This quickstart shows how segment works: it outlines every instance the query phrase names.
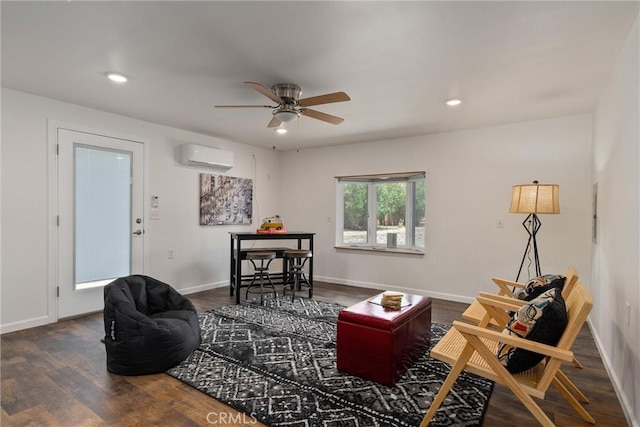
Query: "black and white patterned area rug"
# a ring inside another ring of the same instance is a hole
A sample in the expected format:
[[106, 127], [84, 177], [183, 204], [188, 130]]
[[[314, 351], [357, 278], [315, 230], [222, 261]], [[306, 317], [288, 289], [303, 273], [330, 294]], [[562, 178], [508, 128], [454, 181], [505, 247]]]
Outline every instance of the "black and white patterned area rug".
[[[200, 314], [202, 344], [191, 356], [167, 373], [197, 389], [269, 426], [320, 426], [325, 427], [418, 426], [449, 371], [449, 365], [430, 358], [427, 351], [392, 388], [340, 372], [336, 368], [336, 323], [340, 305], [298, 297], [292, 304], [290, 298], [266, 298], [264, 307], [254, 300], [237, 305], [225, 306]], [[494, 383], [471, 374], [463, 373], [432, 422], [431, 426], [480, 426]], [[447, 326], [432, 323], [432, 347], [446, 332]]]

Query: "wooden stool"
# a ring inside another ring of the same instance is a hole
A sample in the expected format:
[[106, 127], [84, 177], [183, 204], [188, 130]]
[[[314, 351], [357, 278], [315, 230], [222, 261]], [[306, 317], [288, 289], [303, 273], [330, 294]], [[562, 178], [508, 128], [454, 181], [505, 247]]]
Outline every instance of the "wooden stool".
[[[252, 263], [254, 270], [253, 278], [246, 291], [245, 298], [246, 299], [250, 290], [254, 285], [256, 279], [259, 279], [260, 291], [260, 303], [263, 304], [264, 282], [265, 277], [268, 280], [269, 284], [273, 290], [274, 296], [276, 296], [276, 291], [274, 285], [271, 280], [269, 270], [269, 266], [272, 260], [276, 258], [276, 252], [268, 251], [262, 252], [248, 252], [245, 258]], [[258, 267], [254, 261], [260, 260], [260, 264]]]
[[283, 254], [288, 266], [287, 277], [285, 281], [285, 285], [283, 291], [284, 296], [288, 287], [292, 288], [292, 303], [294, 299], [296, 290], [300, 290], [303, 283], [309, 288], [309, 298], [312, 298], [313, 294], [312, 285], [307, 279], [304, 273], [304, 267], [308, 259], [312, 257], [312, 252], [308, 250], [301, 250], [287, 249]]

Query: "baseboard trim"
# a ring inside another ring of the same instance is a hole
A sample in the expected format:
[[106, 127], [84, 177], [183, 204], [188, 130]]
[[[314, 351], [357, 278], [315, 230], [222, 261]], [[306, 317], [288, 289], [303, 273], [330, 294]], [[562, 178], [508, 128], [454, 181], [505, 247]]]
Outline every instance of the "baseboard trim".
[[39, 317], [11, 323], [0, 325], [0, 335], [3, 334], [18, 331], [35, 327], [43, 326], [54, 322], [56, 321], [49, 316], [43, 316]]
[[[57, 320], [50, 316], [42, 316], [36, 318], [0, 325], [0, 335], [7, 333], [14, 332], [31, 328], [42, 326], [60, 321], [69, 320], [61, 318]], [[182, 294], [185, 295], [223, 287], [228, 286], [230, 281], [224, 279], [223, 281], [198, 285], [180, 289], [176, 289]]]
[[590, 320], [586, 320], [588, 324], [593, 338], [606, 371], [611, 381], [615, 392], [621, 405], [627, 421], [628, 425], [634, 427], [640, 427], [640, 422], [634, 413], [631, 405], [619, 381], [615, 371], [607, 354], [604, 350], [604, 347], [600, 338], [596, 330], [592, 326]]
[[229, 286], [229, 281], [227, 280], [217, 282], [209, 283], [193, 286], [185, 288], [175, 289], [184, 295], [191, 294], [204, 291], [220, 288], [227, 286]]
[[475, 298], [452, 294], [427, 291], [420, 289], [401, 287], [379, 283], [357, 281], [341, 279], [332, 277], [320, 276], [314, 275], [314, 280], [363, 288], [370, 288], [384, 291], [389, 290], [424, 296], [451, 301], [471, 304]]

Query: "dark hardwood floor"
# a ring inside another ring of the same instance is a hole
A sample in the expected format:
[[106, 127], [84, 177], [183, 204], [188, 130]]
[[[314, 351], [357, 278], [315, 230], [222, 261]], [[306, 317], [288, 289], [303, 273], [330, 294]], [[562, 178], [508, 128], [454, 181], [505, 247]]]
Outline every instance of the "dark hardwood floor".
[[[136, 377], [128, 377], [109, 374], [106, 370], [106, 357], [104, 347], [100, 340], [104, 334], [101, 312], [45, 326], [1, 335], [1, 426], [203, 426], [209, 425], [230, 426], [261, 425], [202, 393], [165, 374]], [[598, 426], [627, 426], [624, 415], [598, 353], [589, 328], [585, 325], [574, 347], [577, 359], [584, 365], [584, 369], [578, 369], [567, 363], [562, 369], [592, 402], [585, 407], [595, 419]], [[538, 424], [520, 402], [504, 387], [495, 385], [483, 426], [534, 426]], [[314, 299], [335, 302], [348, 306], [380, 292], [376, 290], [316, 282]], [[540, 406], [558, 426], [588, 426], [555, 389], [551, 388], [545, 399]], [[205, 311], [214, 307], [233, 303], [226, 287], [214, 290], [188, 295], [199, 311]], [[449, 323], [459, 318], [466, 305], [442, 300], [433, 300], [432, 322]]]

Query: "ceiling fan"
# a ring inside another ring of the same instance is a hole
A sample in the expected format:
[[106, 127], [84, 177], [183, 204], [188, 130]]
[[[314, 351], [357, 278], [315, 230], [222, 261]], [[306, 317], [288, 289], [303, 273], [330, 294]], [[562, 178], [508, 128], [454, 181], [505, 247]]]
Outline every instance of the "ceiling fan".
[[314, 110], [307, 107], [311, 106], [339, 102], [349, 101], [350, 97], [345, 92], [338, 92], [300, 99], [299, 98], [302, 92], [302, 88], [296, 84], [286, 83], [275, 84], [270, 90], [261, 84], [253, 82], [244, 82], [245, 86], [254, 89], [278, 104], [277, 106], [261, 105], [216, 105], [215, 108], [267, 108], [272, 109], [273, 116], [267, 127], [272, 128], [280, 126], [282, 122], [290, 122], [302, 115], [327, 122], [336, 125], [342, 123], [345, 119]]

